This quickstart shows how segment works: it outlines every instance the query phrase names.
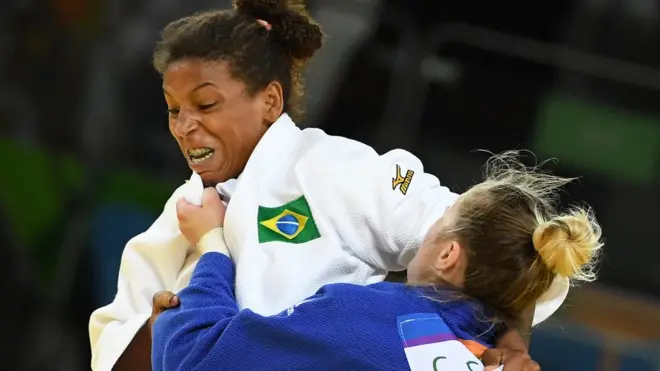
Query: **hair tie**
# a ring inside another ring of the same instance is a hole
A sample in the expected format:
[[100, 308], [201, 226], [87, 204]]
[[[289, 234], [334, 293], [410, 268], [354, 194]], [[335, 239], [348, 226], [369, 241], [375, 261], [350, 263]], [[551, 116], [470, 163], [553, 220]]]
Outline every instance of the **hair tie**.
[[268, 31], [270, 31], [272, 28], [271, 24], [266, 21], [261, 19], [257, 19], [256, 21]]

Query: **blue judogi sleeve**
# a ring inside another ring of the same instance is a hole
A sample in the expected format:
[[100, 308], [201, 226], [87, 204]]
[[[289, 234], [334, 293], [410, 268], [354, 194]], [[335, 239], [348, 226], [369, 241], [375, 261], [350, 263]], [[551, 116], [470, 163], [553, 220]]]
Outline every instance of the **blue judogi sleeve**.
[[180, 307], [163, 312], [154, 324], [153, 331], [152, 365], [154, 371], [252, 370], [283, 369], [309, 369], [321, 362], [340, 368], [342, 364], [353, 365], [364, 356], [353, 344], [347, 326], [353, 326], [340, 309], [341, 299], [321, 291], [297, 306], [275, 316], [263, 317], [249, 310], [239, 310], [234, 296], [234, 265], [230, 258], [221, 253], [209, 252], [202, 256], [192, 277], [190, 285], [179, 293]]

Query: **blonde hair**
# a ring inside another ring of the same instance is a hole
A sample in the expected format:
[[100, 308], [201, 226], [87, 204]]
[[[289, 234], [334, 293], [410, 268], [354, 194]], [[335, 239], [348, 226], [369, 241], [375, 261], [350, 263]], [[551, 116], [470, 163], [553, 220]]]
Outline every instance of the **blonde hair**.
[[469, 189], [458, 201], [458, 215], [449, 233], [464, 245], [468, 258], [463, 292], [478, 299], [507, 317], [515, 318], [526, 308], [532, 305], [550, 286], [556, 275], [569, 278], [572, 282], [583, 281], [593, 281], [596, 277], [595, 269], [601, 246], [601, 229], [589, 208], [575, 207], [565, 214], [558, 211], [559, 189], [574, 179], [555, 176], [541, 171], [540, 166], [527, 167], [521, 163], [519, 151], [509, 151], [490, 157], [485, 167], [485, 180]]
[[581, 208], [577, 208], [567, 214], [554, 217], [539, 224], [535, 230], [532, 237], [533, 244], [543, 262], [552, 270], [561, 276], [570, 278], [574, 281], [585, 281], [590, 282], [596, 279], [595, 265], [596, 261], [594, 258], [603, 245], [600, 241], [601, 233], [600, 227], [595, 220], [593, 214]]

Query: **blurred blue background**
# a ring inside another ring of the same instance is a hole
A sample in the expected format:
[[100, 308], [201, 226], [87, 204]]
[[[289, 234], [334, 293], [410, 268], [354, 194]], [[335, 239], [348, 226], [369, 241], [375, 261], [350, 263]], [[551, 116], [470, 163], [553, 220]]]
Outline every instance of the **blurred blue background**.
[[[437, 0], [308, 0], [309, 8], [330, 37], [306, 71], [308, 94], [307, 119], [303, 124], [366, 142], [381, 151], [400, 146], [420, 156], [430, 172], [457, 192], [477, 181], [485, 156], [473, 150], [531, 149], [542, 159], [554, 157], [560, 161], [551, 168], [563, 176], [582, 176], [566, 193], [565, 202], [586, 201], [594, 207], [606, 233], [605, 254], [598, 283], [575, 289], [561, 313], [534, 331], [531, 352], [545, 370], [660, 370], [660, 201], [660, 2], [656, 0], [582, 0], [504, 5], [499, 2], [452, 2]], [[160, 29], [169, 21], [196, 11], [230, 6], [229, 0], [8, 0], [0, 3], [0, 228], [0, 288], [3, 295], [0, 358], [3, 370], [89, 370], [87, 323], [91, 310], [113, 300], [121, 250], [129, 238], [149, 227], [170, 194], [190, 173], [169, 136], [159, 77], [150, 66], [151, 53]]]

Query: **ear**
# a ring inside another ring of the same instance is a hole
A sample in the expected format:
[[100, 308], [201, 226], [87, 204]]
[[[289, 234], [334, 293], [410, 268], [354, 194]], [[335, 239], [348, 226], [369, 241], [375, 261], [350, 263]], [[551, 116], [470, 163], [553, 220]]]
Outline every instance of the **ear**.
[[282, 85], [277, 81], [272, 81], [262, 92], [263, 96], [264, 110], [264, 119], [271, 123], [275, 122], [280, 116], [284, 109], [284, 101]]
[[461, 249], [462, 249], [460, 243], [457, 241], [452, 241], [444, 245], [439, 252], [435, 262], [434, 267], [437, 271], [442, 272], [447, 272], [452, 270], [460, 265]]

